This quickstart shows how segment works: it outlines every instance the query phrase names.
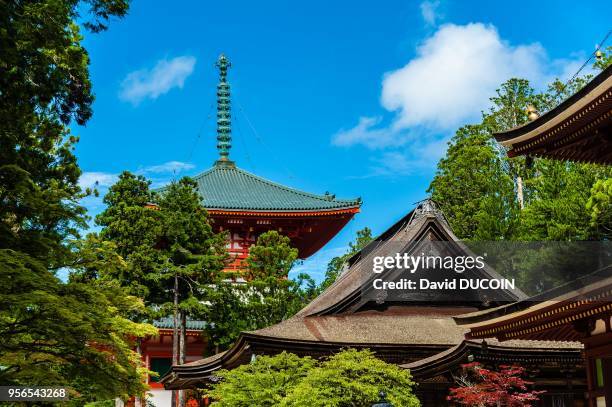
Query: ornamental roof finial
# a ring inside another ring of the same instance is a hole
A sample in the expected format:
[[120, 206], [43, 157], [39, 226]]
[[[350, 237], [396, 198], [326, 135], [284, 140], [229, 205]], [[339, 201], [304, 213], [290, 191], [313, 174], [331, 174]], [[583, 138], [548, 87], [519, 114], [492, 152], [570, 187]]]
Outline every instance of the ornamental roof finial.
[[230, 86], [227, 80], [227, 71], [231, 66], [229, 59], [222, 53], [215, 64], [219, 71], [219, 82], [217, 86], [217, 148], [219, 152], [219, 159], [216, 163], [232, 163], [229, 159], [229, 151], [231, 147], [231, 114], [230, 91]]

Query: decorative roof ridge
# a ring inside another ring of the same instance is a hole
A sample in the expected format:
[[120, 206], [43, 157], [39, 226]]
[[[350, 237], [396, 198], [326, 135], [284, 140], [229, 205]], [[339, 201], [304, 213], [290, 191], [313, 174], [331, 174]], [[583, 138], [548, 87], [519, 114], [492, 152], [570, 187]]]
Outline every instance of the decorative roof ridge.
[[434, 217], [439, 220], [441, 220], [454, 241], [459, 241], [458, 237], [454, 233], [446, 217], [435, 201], [429, 197], [415, 203], [416, 206], [409, 212], [376, 237], [367, 245], [348, 259], [347, 261], [351, 264], [357, 260], [365, 250], [369, 250], [371, 246], [382, 240], [386, 240], [387, 237], [408, 226], [413, 224], [418, 220], [429, 217]]
[[[434, 217], [442, 221], [450, 229], [449, 223], [446, 218], [443, 212], [439, 207], [439, 206], [434, 200], [430, 198], [426, 198], [426, 199], [416, 202], [416, 206], [412, 212], [408, 225], [411, 225], [414, 221], [423, 217]], [[452, 230], [450, 230], [454, 240], [460, 240], [452, 232]]]
[[193, 177], [196, 181], [216, 171], [235, 171], [270, 186], [277, 188], [307, 197], [317, 199], [323, 201], [351, 204], [354, 206], [360, 206], [362, 202], [360, 197], [353, 199], [336, 199], [334, 195], [320, 195], [307, 192], [275, 182], [252, 173], [237, 166], [231, 161], [231, 164], [227, 163], [221, 164], [216, 164], [209, 169]]

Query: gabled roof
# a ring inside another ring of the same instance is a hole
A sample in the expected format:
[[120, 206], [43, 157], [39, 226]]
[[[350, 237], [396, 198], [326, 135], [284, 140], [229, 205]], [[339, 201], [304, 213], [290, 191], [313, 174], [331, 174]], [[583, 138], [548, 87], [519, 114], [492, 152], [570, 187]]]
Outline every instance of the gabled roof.
[[203, 200], [204, 207], [210, 210], [240, 210], [253, 211], [286, 212], [330, 211], [346, 209], [358, 209], [361, 205], [361, 199], [337, 199], [332, 194], [318, 195], [305, 192], [276, 183], [255, 175], [239, 168], [231, 161], [218, 161], [212, 168], [194, 177]]
[[[371, 265], [367, 260], [374, 256], [392, 255], [397, 251], [400, 244], [429, 240], [455, 243], [459, 250], [466, 252], [470, 250], [463, 245], [452, 231], [442, 213], [437, 208], [434, 202], [427, 200], [422, 202], [412, 211], [397, 222], [362, 250], [351, 258], [349, 270], [338, 278], [335, 282], [296, 315], [305, 316], [351, 313], [365, 305], [365, 301], [361, 298], [364, 285], [369, 284], [373, 276]], [[517, 290], [506, 290], [500, 297], [505, 296], [505, 301], [512, 302], [528, 297], [521, 291]], [[497, 272], [487, 266], [482, 272], [482, 278], [501, 278]], [[410, 305], [410, 297], [405, 302]], [[449, 304], [440, 304], [444, 306]]]
[[[414, 210], [397, 222], [364, 250], [364, 255], [353, 258], [348, 270], [332, 285], [293, 317], [272, 326], [251, 332], [243, 332], [234, 346], [226, 352], [207, 359], [173, 367], [172, 373], [161, 379], [166, 388], [178, 388], [209, 380], [219, 368], [232, 368], [242, 363], [248, 363], [249, 357], [255, 352], [279, 352], [283, 350], [314, 355], [321, 355], [349, 347], [367, 347], [377, 352], [408, 353], [414, 357], [418, 355], [429, 356], [447, 349], [463, 341], [467, 329], [454, 323], [453, 316], [477, 310], [474, 305], [462, 304], [461, 300], [425, 304], [409, 300], [373, 306], [372, 302], [361, 297], [362, 288], [373, 274], [365, 252], [383, 254], [397, 249], [397, 243], [431, 239], [460, 243], [433, 202], [425, 200]], [[507, 301], [513, 301], [527, 297], [519, 290], [507, 292]], [[517, 341], [510, 346], [521, 348], [524, 341]], [[494, 270], [484, 269], [488, 276], [495, 276]]]

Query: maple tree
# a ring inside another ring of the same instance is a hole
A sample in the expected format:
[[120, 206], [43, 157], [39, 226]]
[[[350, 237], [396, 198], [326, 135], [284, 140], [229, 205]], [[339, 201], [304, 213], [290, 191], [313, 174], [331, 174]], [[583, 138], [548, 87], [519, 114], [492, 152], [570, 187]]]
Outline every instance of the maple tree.
[[530, 407], [544, 391], [529, 390], [529, 386], [533, 383], [522, 379], [526, 369], [519, 366], [499, 365], [500, 371], [496, 371], [487, 369], [477, 362], [462, 365], [462, 374], [455, 378], [460, 387], [450, 389], [450, 395], [446, 398], [461, 405], [484, 407], [502, 406], [507, 407]]

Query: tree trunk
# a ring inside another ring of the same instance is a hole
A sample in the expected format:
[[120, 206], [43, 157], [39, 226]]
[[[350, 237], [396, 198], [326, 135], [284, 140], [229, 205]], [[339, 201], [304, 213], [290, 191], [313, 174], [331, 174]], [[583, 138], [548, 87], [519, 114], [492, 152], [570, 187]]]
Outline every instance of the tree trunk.
[[521, 211], [524, 207], [523, 185], [523, 181], [521, 176], [517, 176], [516, 183], [517, 181], [517, 198], [520, 210], [521, 208]]
[[179, 364], [184, 364], [186, 360], [186, 354], [187, 350], [186, 347], [186, 343], [187, 317], [186, 312], [182, 311], [180, 314], [180, 325], [181, 323], [180, 332], [180, 336], [179, 341], [180, 339], [179, 354]]
[[[145, 395], [139, 395], [135, 397], [134, 403], [135, 407], [143, 407], [142, 398], [140, 397]], [[142, 360], [142, 352], [141, 345], [141, 341], [140, 338], [137, 342], [136, 351], [138, 354], [141, 360]]]
[[[175, 272], [174, 281], [174, 299], [173, 332], [173, 339], [172, 356], [173, 354], [172, 363], [174, 365], [178, 365], [179, 359], [179, 314], [178, 306], [179, 294], [178, 290], [179, 286], [178, 274]], [[171, 406], [176, 407], [177, 403], [178, 391], [173, 389], [172, 394]]]
[[[180, 311], [180, 325], [179, 348], [179, 364], [184, 364], [186, 360], [186, 311]], [[186, 403], [185, 390], [179, 390], [179, 407], [185, 407]]]

